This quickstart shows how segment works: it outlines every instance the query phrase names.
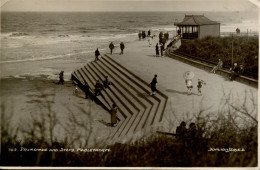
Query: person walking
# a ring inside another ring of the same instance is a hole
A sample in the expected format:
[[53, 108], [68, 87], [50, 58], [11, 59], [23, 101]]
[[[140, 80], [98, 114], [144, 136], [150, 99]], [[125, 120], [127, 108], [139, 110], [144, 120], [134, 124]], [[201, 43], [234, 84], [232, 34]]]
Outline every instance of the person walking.
[[85, 99], [88, 99], [89, 94], [89, 90], [90, 88], [87, 82], [85, 82], [84, 89], [85, 95]]
[[159, 47], [157, 42], [156, 46], [155, 50], [156, 48], [156, 56], [159, 56]]
[[199, 79], [198, 80], [198, 86], [197, 84], [198, 91], [198, 95], [202, 96], [200, 95], [202, 95], [201, 91], [202, 87], [202, 85], [206, 85], [206, 84], [203, 80]]
[[98, 61], [100, 59], [98, 58], [100, 55], [100, 51], [99, 53], [98, 47], [95, 52], [95, 61]]
[[111, 53], [112, 54], [114, 47], [114, 45], [112, 41], [109, 46]]
[[143, 34], [139, 31], [138, 35], [139, 39], [140, 41], [142, 36], [142, 35]]
[[163, 56], [164, 46], [165, 45], [162, 45], [160, 46], [161, 56]]
[[151, 34], [151, 31], [149, 29], [148, 31], [148, 35], [150, 38]]
[[110, 123], [111, 127], [114, 127], [116, 125], [117, 121], [117, 112], [118, 108], [117, 108], [116, 104], [113, 104], [111, 110], [110, 109], [111, 117], [111, 125]]
[[124, 51], [125, 46], [123, 42], [121, 42], [120, 44], [121, 54], [120, 52], [121, 56], [123, 53], [123, 49]]
[[155, 95], [157, 90], [156, 88], [157, 82], [157, 75], [155, 74], [153, 79], [151, 83], [150, 82], [151, 90], [151, 94], [149, 95]]
[[61, 71], [59, 74], [59, 80], [58, 84], [62, 84], [63, 86], [64, 82], [64, 71]]
[[188, 91], [188, 95], [192, 94], [191, 93], [191, 91], [193, 87], [192, 82], [192, 78], [194, 77], [194, 73], [190, 71], [186, 71], [183, 76], [184, 76], [184, 77]]

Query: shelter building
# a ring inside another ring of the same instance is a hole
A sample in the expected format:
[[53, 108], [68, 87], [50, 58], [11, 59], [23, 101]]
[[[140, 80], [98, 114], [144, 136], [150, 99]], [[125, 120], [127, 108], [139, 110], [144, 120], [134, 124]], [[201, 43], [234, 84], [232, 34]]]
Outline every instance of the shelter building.
[[185, 17], [182, 22], [176, 23], [173, 24], [179, 29], [177, 29], [178, 35], [180, 35], [182, 39], [189, 39], [202, 38], [208, 36], [219, 37], [220, 35], [220, 23], [213, 21], [209, 19], [203, 15], [185, 15]]

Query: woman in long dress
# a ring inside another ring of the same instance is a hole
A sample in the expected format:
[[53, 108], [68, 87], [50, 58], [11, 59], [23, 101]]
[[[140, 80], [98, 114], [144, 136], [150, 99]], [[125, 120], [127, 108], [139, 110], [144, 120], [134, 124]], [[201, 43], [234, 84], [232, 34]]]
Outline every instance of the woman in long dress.
[[117, 121], [117, 109], [118, 109], [116, 105], [117, 104], [113, 104], [111, 110], [110, 109], [111, 115], [111, 126], [114, 127], [116, 125]]

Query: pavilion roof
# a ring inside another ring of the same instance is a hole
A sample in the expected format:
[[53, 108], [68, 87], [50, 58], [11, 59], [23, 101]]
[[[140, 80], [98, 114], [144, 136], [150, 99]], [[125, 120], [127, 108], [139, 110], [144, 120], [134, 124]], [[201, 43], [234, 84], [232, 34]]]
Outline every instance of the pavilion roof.
[[193, 26], [208, 25], [215, 25], [220, 23], [213, 21], [209, 19], [203, 15], [185, 15], [185, 17], [182, 22], [176, 23], [173, 25], [182, 26]]

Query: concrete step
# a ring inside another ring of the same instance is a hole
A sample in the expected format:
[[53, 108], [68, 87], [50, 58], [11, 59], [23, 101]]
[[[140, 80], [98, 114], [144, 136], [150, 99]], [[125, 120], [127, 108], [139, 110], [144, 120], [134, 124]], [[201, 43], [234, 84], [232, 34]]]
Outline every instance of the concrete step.
[[[110, 85], [110, 87], [106, 89], [102, 90], [105, 92], [106, 92], [108, 97], [112, 104], [114, 103], [117, 104], [118, 108], [122, 110], [122, 108], [124, 109], [123, 113], [124, 118], [128, 117], [126, 116], [131, 116], [133, 113], [133, 111], [128, 108], [130, 107], [126, 106], [124, 105], [126, 105], [126, 101], [120, 99], [117, 94], [118, 93], [115, 89], [114, 91], [114, 85]], [[100, 80], [102, 82], [104, 78], [103, 76], [102, 78], [98, 70], [94, 67], [93, 63], [91, 63], [88, 65], [89, 67], [94, 73], [96, 77], [96, 79]], [[126, 113], [128, 112], [129, 114]]]
[[[156, 117], [158, 118], [156, 119], [157, 121], [160, 114], [163, 111], [165, 98], [159, 94], [159, 97], [155, 96], [149, 96], [148, 98], [157, 106], [156, 111], [147, 117], [146, 118], [141, 128], [144, 128], [149, 126], [153, 124]], [[144, 91], [144, 96], [147, 92], [148, 95], [150, 93], [148, 89], [150, 88], [145, 84], [142, 82], [141, 82], [135, 77], [128, 73], [125, 69], [119, 68], [119, 66], [113, 62], [111, 62], [104, 57], [103, 59], [115, 69], [115, 71], [121, 73], [125, 78], [125, 79], [129, 81], [129, 80], [134, 83], [135, 88], [139, 88]]]
[[[128, 97], [132, 95], [132, 99], [131, 100], [138, 108], [145, 109], [146, 107], [142, 102], [133, 95], [133, 92], [129, 91], [125, 84], [120, 83], [109, 70], [104, 67], [102, 63], [98, 62], [95, 63], [95, 64], [102, 74], [103, 76], [108, 75], [109, 77], [110, 78], [117, 89], [117, 91], [119, 91], [124, 94], [128, 96]], [[119, 130], [118, 128], [116, 133], [122, 134], [121, 133], [121, 132], [129, 122], [128, 121], [134, 119], [134, 117], [136, 117], [137, 114], [135, 114], [135, 116], [134, 116], [129, 119], [128, 120], [125, 124], [121, 126]], [[140, 110], [138, 113], [139, 114]]]
[[[119, 81], [126, 87], [129, 86], [128, 90], [132, 90], [132, 94], [133, 92], [137, 97], [143, 103], [147, 106], [152, 107], [151, 113], [155, 112], [156, 108], [156, 104], [155, 104], [152, 102], [146, 97], [138, 95], [138, 94], [142, 94], [144, 92], [141, 89], [136, 86], [131, 82], [127, 81], [124, 77], [120, 75], [115, 71], [114, 72], [113, 67], [108, 64], [106, 64], [101, 58], [100, 63], [101, 63], [105, 66], [107, 70], [108, 70], [112, 73], [110, 74], [114, 74], [118, 80]], [[135, 123], [134, 124], [135, 128], [131, 127], [130, 126], [130, 132], [128, 129], [127, 131], [131, 133], [135, 131], [136, 130], [140, 130], [143, 127], [138, 124], [140, 124], [145, 125], [146, 121], [150, 114], [150, 112], [146, 113], [148, 114], [144, 114], [140, 115], [139, 119], [136, 120], [139, 120]], [[131, 129], [132, 129], [134, 130], [131, 131]], [[139, 129], [138, 128], [139, 126]]]
[[[114, 84], [118, 84], [115, 86], [118, 87], [120, 91], [129, 95], [133, 97], [139, 104], [143, 106], [143, 108], [150, 107], [153, 105], [151, 104], [150, 104], [142, 98], [136, 96], [135, 94], [139, 92], [134, 91], [137, 89], [135, 89], [129, 88], [127, 83], [121, 79], [120, 80], [120, 76], [111, 71], [111, 70], [105, 63], [101, 62], [97, 62], [97, 65], [104, 71], [105, 75], [107, 75], [112, 79]], [[135, 119], [136, 116], [134, 116], [129, 123], [131, 123], [132, 120], [136, 120]], [[124, 128], [122, 130], [126, 129], [127, 132], [128, 130], [129, 129]], [[141, 116], [141, 114], [136, 115], [139, 116]], [[121, 132], [118, 134], [122, 134]]]
[[[94, 92], [93, 88], [94, 89], [93, 81], [91, 80], [89, 75], [81, 68], [82, 69], [78, 69], [77, 71], [78, 75], [78, 77], [82, 77], [79, 79], [84, 82], [85, 85], [85, 81], [86, 83], [87, 81], [90, 88], [91, 90], [92, 88], [92, 93]], [[105, 107], [107, 111], [108, 109], [108, 112], [111, 108], [109, 104], [104, 98], [104, 96], [97, 96], [97, 98]], [[121, 120], [119, 117], [116, 119], [120, 121]], [[109, 111], [108, 113], [110, 114]]]
[[[106, 91], [102, 90], [101, 95], [109, 106], [110, 106], [110, 110], [112, 108], [112, 104], [114, 104], [110, 101], [112, 100], [109, 100], [109, 97]], [[91, 71], [88, 65], [86, 66], [85, 66], [83, 70], [85, 69], [86, 70], [84, 71], [89, 73], [89, 78], [92, 79], [92, 82], [96, 82], [97, 79], [94, 77], [94, 73], [92, 72]], [[125, 114], [125, 110], [121, 108], [119, 108], [118, 111], [117, 117], [121, 120], [125, 119], [127, 116]], [[98, 95], [97, 97], [99, 97]]]
[[[128, 103], [128, 101], [124, 98], [118, 94], [115, 93], [116, 97], [113, 99], [117, 99], [118, 100], [116, 104], [118, 104], [118, 107], [120, 104], [120, 107], [124, 107], [130, 114], [131, 115], [133, 115], [136, 110], [135, 109], [131, 104], [132, 103]], [[91, 63], [88, 65], [91, 70], [94, 74], [91, 74], [95, 77], [96, 81], [97, 79], [101, 81], [99, 82], [103, 82], [104, 78], [103, 79], [95, 72], [97, 72]], [[109, 93], [108, 96], [111, 92], [112, 95], [113, 92], [109, 89], [106, 90], [105, 88], [103, 91], [107, 91], [105, 92]], [[110, 96], [110, 100], [112, 99]]]
[[[148, 93], [150, 91], [150, 87], [148, 83], [143, 80], [128, 70], [123, 66], [119, 63], [114, 60], [110, 57], [106, 55], [107, 56], [103, 57], [102, 58], [111, 65], [115, 67], [115, 69], [130, 80], [134, 82], [135, 84], [141, 88], [145, 88], [146, 89], [142, 89]], [[157, 95], [155, 96], [151, 96], [154, 98], [160, 103], [157, 114], [154, 114], [153, 118], [148, 120], [148, 123], [145, 125], [151, 125], [155, 122], [160, 122], [162, 119], [163, 115], [166, 105], [168, 98], [167, 96], [158, 90]]]

